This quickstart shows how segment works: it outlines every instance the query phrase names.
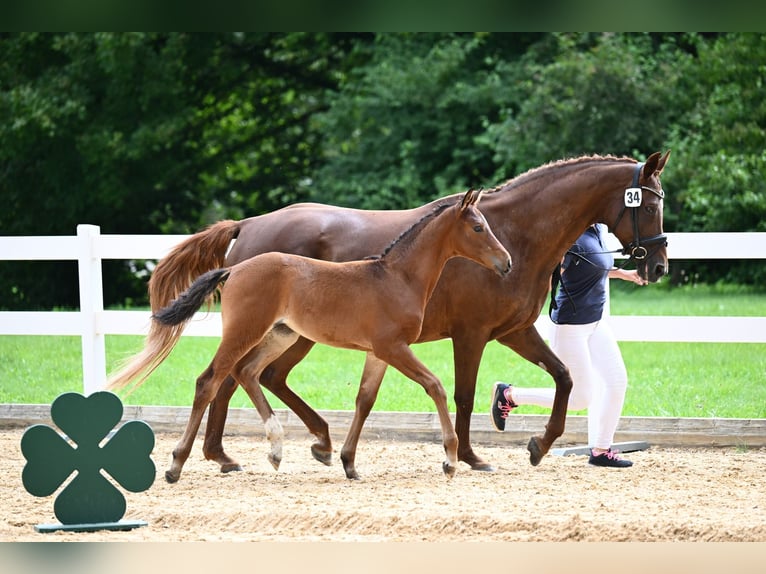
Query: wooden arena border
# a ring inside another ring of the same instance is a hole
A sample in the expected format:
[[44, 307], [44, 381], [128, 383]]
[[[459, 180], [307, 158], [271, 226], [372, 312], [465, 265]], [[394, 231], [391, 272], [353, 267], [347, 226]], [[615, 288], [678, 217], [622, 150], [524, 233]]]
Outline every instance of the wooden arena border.
[[[631, 441], [646, 441], [650, 446], [685, 447], [728, 447], [757, 448], [766, 447], [766, 419], [693, 418], [653, 417], [622, 417], [615, 438], [616, 442]], [[373, 412], [367, 418], [362, 434], [364, 440], [383, 439], [387, 440], [439, 442], [442, 438], [437, 413]], [[497, 445], [525, 445], [531, 436], [542, 432], [548, 419], [547, 415], [512, 415], [508, 420], [506, 431], [501, 433], [494, 430], [486, 413], [472, 414], [471, 437], [474, 444]], [[190, 413], [190, 407], [134, 406], [125, 405], [122, 420], [142, 420], [151, 426], [155, 432], [182, 433]], [[50, 405], [16, 404], [0, 404], [0, 428], [26, 427], [35, 424], [50, 424]], [[262, 424], [255, 410], [248, 408], [234, 408], [229, 411], [226, 426], [227, 434], [265, 436]], [[587, 443], [587, 418], [583, 416], [568, 416], [564, 433], [554, 446], [561, 447], [568, 445]], [[328, 423], [337, 448], [342, 443], [353, 416], [353, 411], [318, 411]], [[300, 419], [289, 410], [279, 408], [276, 412], [289, 438], [311, 437]]]

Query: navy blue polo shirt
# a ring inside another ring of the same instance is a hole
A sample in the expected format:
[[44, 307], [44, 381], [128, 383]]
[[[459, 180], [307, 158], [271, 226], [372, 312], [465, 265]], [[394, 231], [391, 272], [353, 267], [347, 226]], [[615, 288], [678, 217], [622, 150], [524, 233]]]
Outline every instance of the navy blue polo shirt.
[[606, 300], [606, 283], [608, 272], [614, 265], [613, 253], [605, 253], [607, 249], [604, 236], [605, 230], [604, 225], [598, 224], [588, 228], [576, 241], [566, 254], [562, 264], [561, 282], [555, 299], [558, 309], [551, 309], [551, 320], [557, 324], [587, 324], [601, 320]]

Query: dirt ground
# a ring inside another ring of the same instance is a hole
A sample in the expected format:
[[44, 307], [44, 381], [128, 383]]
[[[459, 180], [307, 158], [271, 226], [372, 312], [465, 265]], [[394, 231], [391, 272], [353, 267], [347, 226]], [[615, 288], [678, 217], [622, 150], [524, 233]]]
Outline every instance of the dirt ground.
[[163, 477], [179, 435], [157, 432], [153, 457], [158, 473], [152, 488], [142, 493], [126, 493], [127, 511], [124, 520], [145, 520], [149, 525], [131, 531], [40, 534], [33, 526], [58, 522], [53, 513], [54, 496], [39, 499], [26, 492], [20, 478], [25, 461], [19, 447], [24, 428], [0, 432], [0, 446], [5, 454], [0, 464], [0, 541], [408, 541], [550, 541], [766, 541], [766, 449], [709, 448], [677, 449], [654, 447], [625, 455], [635, 462], [631, 469], [621, 470], [590, 467], [583, 456], [547, 456], [537, 468], [529, 465], [525, 448], [475, 445], [476, 451], [499, 467], [495, 473], [476, 473], [463, 464], [451, 481], [440, 472], [443, 452], [440, 444], [361, 440], [356, 459], [361, 481], [346, 480], [336, 451], [333, 466], [324, 466], [310, 458], [310, 439], [286, 441], [282, 468], [276, 473], [265, 459], [269, 448], [263, 437], [226, 436], [226, 449], [244, 465], [245, 471], [222, 475], [214, 463], [203, 460], [199, 438], [178, 484], [169, 485]]

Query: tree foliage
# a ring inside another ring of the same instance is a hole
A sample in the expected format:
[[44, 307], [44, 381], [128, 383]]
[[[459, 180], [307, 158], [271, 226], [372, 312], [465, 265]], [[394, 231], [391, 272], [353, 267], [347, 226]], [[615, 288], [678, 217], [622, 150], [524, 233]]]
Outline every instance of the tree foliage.
[[[766, 35], [753, 33], [707, 34], [494, 33], [434, 34], [221, 33], [24, 33], [0, 35], [0, 227], [3, 235], [72, 235], [78, 222], [99, 224], [103, 233], [187, 233], [224, 217], [241, 218], [307, 200], [367, 208], [404, 208], [470, 187], [491, 186], [530, 168], [566, 156], [595, 153], [641, 157], [671, 147], [674, 153], [663, 182], [668, 192], [665, 226], [671, 231], [764, 231], [766, 208], [766, 105], [762, 96], [766, 61]], [[74, 264], [0, 263], [1, 307], [28, 308], [78, 304]], [[145, 297], [145, 287], [127, 263], [117, 262], [105, 266], [108, 305]], [[748, 271], [736, 265], [708, 264], [703, 269], [708, 280], [758, 281], [764, 278], [754, 266]]]

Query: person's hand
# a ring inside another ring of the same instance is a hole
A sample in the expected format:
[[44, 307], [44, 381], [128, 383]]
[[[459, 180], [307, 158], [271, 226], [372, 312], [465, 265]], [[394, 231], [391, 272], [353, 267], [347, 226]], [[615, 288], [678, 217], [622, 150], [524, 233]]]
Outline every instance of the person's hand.
[[648, 282], [647, 280], [640, 277], [637, 270], [623, 270], [625, 280], [631, 281], [636, 284], [642, 286], [647, 284]]

